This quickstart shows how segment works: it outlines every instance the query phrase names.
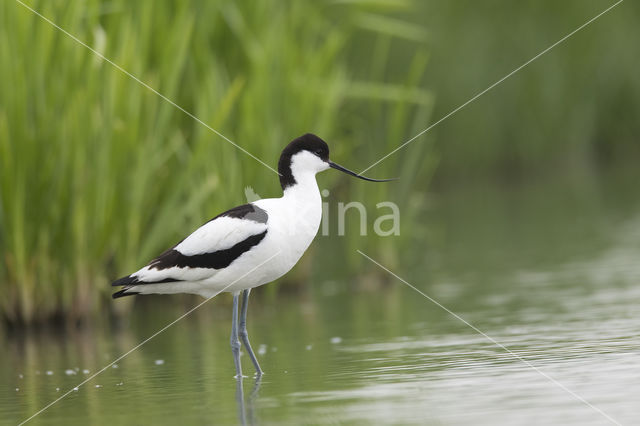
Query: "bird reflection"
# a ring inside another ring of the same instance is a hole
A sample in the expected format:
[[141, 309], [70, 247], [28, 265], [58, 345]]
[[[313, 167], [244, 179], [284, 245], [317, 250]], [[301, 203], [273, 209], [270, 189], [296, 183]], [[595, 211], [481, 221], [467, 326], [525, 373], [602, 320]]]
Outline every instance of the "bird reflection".
[[247, 425], [252, 425], [256, 424], [254, 405], [255, 399], [257, 398], [260, 388], [262, 378], [260, 374], [259, 376], [257, 376], [252, 390], [247, 399], [246, 404], [245, 403], [243, 385], [243, 378], [241, 377], [237, 379], [236, 388], [236, 399], [238, 410], [238, 415], [239, 423], [244, 426]]

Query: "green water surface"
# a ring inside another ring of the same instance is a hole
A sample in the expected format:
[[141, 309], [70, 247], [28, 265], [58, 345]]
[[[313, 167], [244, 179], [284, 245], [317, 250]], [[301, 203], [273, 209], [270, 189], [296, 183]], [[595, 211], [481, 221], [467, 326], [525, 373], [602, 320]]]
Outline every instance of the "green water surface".
[[[434, 192], [422, 216], [427, 231], [422, 243], [403, 248], [394, 272], [461, 318], [456, 317], [394, 277], [374, 275], [377, 267], [364, 260], [359, 278], [341, 272], [345, 257], [340, 238], [320, 238], [315, 242], [311, 276], [298, 290], [271, 297], [259, 288], [250, 303], [249, 332], [265, 373], [260, 383], [249, 377], [238, 387], [229, 348], [230, 308], [226, 296], [213, 300], [32, 419], [31, 424], [183, 424], [369, 424], [589, 424], [640, 424], [640, 204], [637, 199], [637, 172], [609, 176], [548, 179], [541, 183], [518, 184], [498, 189], [490, 185]], [[132, 315], [119, 324], [85, 327], [78, 331], [6, 331], [1, 335], [3, 360], [0, 366], [0, 424], [18, 424], [185, 312], [190, 307], [167, 295], [139, 300]], [[246, 374], [254, 374], [248, 358], [243, 357]], [[370, 286], [354, 285], [357, 280], [374, 282]]]

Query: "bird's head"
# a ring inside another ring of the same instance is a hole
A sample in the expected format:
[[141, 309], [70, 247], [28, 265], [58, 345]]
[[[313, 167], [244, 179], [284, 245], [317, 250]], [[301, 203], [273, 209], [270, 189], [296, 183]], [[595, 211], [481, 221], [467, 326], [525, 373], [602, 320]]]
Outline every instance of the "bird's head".
[[374, 182], [382, 182], [394, 180], [395, 179], [372, 179], [358, 174], [348, 169], [333, 162], [329, 158], [329, 148], [326, 142], [317, 136], [309, 133], [295, 139], [285, 147], [281, 155], [278, 165], [278, 171], [280, 175], [280, 181], [283, 189], [296, 184], [296, 176], [300, 176], [306, 173], [310, 173], [314, 174], [332, 168], [361, 179]]

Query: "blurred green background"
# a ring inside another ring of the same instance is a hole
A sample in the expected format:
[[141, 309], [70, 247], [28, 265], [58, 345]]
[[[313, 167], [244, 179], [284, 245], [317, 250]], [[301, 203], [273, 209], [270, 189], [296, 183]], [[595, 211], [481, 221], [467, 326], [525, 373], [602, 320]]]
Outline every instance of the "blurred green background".
[[[360, 171], [612, 4], [602, 0], [504, 2], [500, 1], [272, 1], [249, 4], [229, 1], [139, 2], [118, 1], [31, 1], [27, 4], [274, 168], [282, 146], [301, 133], [314, 132], [329, 142], [333, 160]], [[0, 3], [0, 313], [8, 324], [55, 318], [81, 319], [111, 306], [109, 281], [138, 267], [220, 211], [244, 201], [243, 188], [250, 185], [263, 197], [280, 196], [276, 175], [19, 4], [7, 0]], [[498, 187], [558, 176], [594, 180], [611, 168], [631, 167], [640, 155], [638, 114], [640, 89], [637, 47], [639, 5], [627, 1], [367, 173], [375, 177], [400, 176], [398, 184], [369, 186], [328, 173], [319, 178], [321, 188], [331, 188], [330, 202], [360, 200], [373, 209], [377, 201], [392, 200], [402, 208], [401, 236], [380, 238], [349, 232], [346, 238], [329, 237], [331, 247], [346, 254], [343, 267], [354, 274], [368, 267], [352, 250], [360, 248], [391, 266], [420, 261], [413, 248], [424, 246], [441, 231], [425, 225], [432, 194], [484, 180]], [[320, 250], [312, 250], [289, 278], [293, 285], [303, 277]]]

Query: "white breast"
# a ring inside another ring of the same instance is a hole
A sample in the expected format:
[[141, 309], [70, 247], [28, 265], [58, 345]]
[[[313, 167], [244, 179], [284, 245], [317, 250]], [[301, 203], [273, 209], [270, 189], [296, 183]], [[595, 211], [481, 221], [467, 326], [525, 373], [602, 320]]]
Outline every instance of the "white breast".
[[283, 198], [259, 200], [254, 204], [267, 211], [269, 217], [267, 225], [268, 232], [263, 242], [265, 247], [272, 251], [281, 251], [278, 269], [281, 273], [278, 277], [290, 270], [297, 262], [307, 249], [317, 234], [320, 225], [322, 212], [321, 199], [317, 184], [313, 176], [309, 179], [305, 179], [294, 186], [286, 190]]

